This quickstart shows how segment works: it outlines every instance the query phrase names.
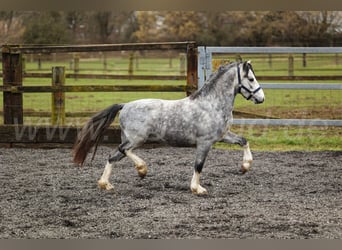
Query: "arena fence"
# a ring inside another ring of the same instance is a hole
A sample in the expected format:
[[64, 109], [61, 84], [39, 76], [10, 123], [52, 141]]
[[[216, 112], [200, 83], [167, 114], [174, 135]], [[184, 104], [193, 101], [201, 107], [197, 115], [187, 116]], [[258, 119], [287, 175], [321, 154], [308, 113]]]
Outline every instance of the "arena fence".
[[[272, 66], [272, 55], [277, 54], [282, 54], [287, 55], [288, 59], [287, 76], [259, 76], [257, 77], [263, 89], [282, 89], [287, 90], [291, 89], [304, 90], [314, 90], [318, 91], [323, 90], [334, 90], [342, 92], [342, 84], [309, 84], [293, 83], [293, 81], [335, 81], [337, 80], [342, 81], [342, 75], [324, 75], [326, 76], [317, 75], [296, 76], [294, 73], [294, 54], [298, 54], [302, 55], [302, 63], [305, 68], [308, 54], [333, 54], [335, 58], [335, 63], [339, 65], [339, 55], [342, 51], [342, 47], [208, 47], [200, 46], [198, 49], [198, 87], [200, 88], [213, 71], [223, 60], [215, 60], [213, 55], [233, 55], [236, 60], [241, 60], [243, 55], [248, 55], [254, 58], [256, 54], [261, 54], [268, 55], [268, 64]], [[289, 125], [302, 126], [342, 126], [342, 120], [307, 119], [234, 119], [234, 124], [245, 125], [281, 125], [285, 126]], [[271, 80], [292, 81], [292, 83], [262, 83], [262, 81], [273, 81]]]
[[[69, 144], [73, 143], [80, 127], [64, 126], [65, 110], [65, 93], [74, 92], [115, 92], [119, 91], [132, 92], [150, 91], [155, 92], [184, 92], [188, 95], [201, 86], [214, 69], [216, 56], [221, 55], [224, 59], [227, 54], [233, 55], [234, 60], [240, 60], [242, 55], [253, 55], [252, 58], [259, 54], [267, 55], [268, 65], [272, 67], [272, 56], [276, 54], [285, 54], [288, 67], [287, 75], [277, 76], [270, 75], [256, 76], [264, 89], [299, 90], [308, 89], [316, 91], [325, 90], [332, 90], [340, 92], [342, 88], [342, 83], [294, 83], [294, 81], [342, 81], [342, 74], [327, 74], [323, 76], [310, 75], [298, 76], [295, 72], [293, 54], [301, 54], [303, 66], [307, 63], [307, 55], [311, 53], [326, 54], [334, 54], [336, 63], [339, 64], [339, 55], [342, 51], [342, 48], [303, 48], [283, 47], [279, 48], [247, 47], [196, 47], [196, 42], [179, 42], [176, 43], [113, 44], [105, 45], [57, 46], [24, 46], [2, 45], [3, 84], [0, 89], [3, 94], [3, 116], [4, 125], [0, 127], [0, 145], [9, 147], [24, 145], [53, 147], [57, 144]], [[98, 53], [112, 51], [152, 51], [155, 50], [179, 50], [185, 54], [185, 75], [170, 75], [166, 76], [156, 75], [132, 75], [81, 74], [78, 67], [79, 58], [75, 57], [73, 61], [75, 72], [70, 74], [65, 72], [64, 67], [53, 67], [52, 73], [28, 73], [24, 71], [23, 55], [44, 55], [73, 52], [82, 53]], [[52, 100], [51, 115], [52, 125], [23, 125], [23, 93], [50, 93]], [[338, 119], [333, 120], [321, 119], [276, 119], [266, 116], [253, 118], [234, 119], [234, 124], [246, 125], [323, 126], [342, 126], [342, 120]], [[75, 86], [69, 85], [64, 85], [65, 78], [117, 79], [144, 80], [184, 80], [185, 84], [181, 85], [80, 85]], [[41, 77], [50, 78], [52, 83], [50, 86], [23, 86], [23, 77]], [[118, 128], [112, 126], [106, 133], [103, 139], [103, 143], [117, 143], [120, 139], [120, 132]], [[269, 81], [282, 81], [282, 83], [273, 83]]]

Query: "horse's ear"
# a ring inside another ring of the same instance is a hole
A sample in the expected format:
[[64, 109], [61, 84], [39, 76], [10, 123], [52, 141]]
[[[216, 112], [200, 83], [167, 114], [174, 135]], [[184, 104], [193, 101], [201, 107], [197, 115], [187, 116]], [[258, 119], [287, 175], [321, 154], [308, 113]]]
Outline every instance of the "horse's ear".
[[246, 60], [243, 64], [243, 69], [246, 74], [247, 74], [249, 70], [252, 70], [252, 71], [254, 75], [254, 73], [253, 69], [252, 68], [251, 62], [249, 59], [247, 62]]
[[249, 61], [246, 61], [243, 63], [245, 67], [248, 67], [248, 65], [251, 65], [251, 60], [247, 60]]
[[243, 64], [243, 71], [247, 73], [249, 69], [249, 61], [245, 61]]
[[251, 60], [247, 60], [249, 61], [246, 61], [246, 69], [251, 70], [255, 76], [255, 74], [253, 68], [251, 64]]

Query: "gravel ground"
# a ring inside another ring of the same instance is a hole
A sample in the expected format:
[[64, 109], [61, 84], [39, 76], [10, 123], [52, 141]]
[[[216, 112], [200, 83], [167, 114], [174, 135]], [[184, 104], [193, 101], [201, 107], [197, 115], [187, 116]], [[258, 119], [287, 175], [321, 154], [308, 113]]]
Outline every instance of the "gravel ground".
[[193, 171], [194, 148], [169, 148], [141, 149], [134, 151], [148, 163], [149, 171], [144, 179], [139, 178], [130, 159], [124, 159], [115, 166], [111, 180], [115, 188], [114, 192], [100, 191], [97, 186], [97, 180], [102, 173], [105, 162], [112, 149], [107, 147], [99, 147], [98, 152], [92, 164], [88, 163], [82, 168], [77, 167], [71, 163], [70, 149], [43, 149], [1, 148], [0, 153], [0, 207], [0, 238], [112, 238], [141, 239], [156, 238], [160, 239], [203, 238], [209, 239], [226, 238], [250, 239], [255, 238], [298, 239], [311, 238], [342, 239], [342, 151], [332, 152], [254, 152], [253, 170], [242, 176], [239, 171], [243, 152], [214, 149], [210, 152], [201, 177], [201, 184], [208, 189], [209, 195], [197, 196], [192, 194], [189, 187]]

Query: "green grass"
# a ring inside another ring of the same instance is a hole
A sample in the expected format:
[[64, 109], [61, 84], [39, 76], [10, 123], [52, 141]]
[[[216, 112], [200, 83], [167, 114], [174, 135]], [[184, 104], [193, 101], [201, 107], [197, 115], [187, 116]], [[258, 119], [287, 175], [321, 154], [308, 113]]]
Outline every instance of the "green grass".
[[342, 119], [342, 91], [334, 90], [290, 90], [264, 89], [266, 99], [264, 103], [260, 105], [252, 105], [251, 102], [247, 102], [242, 96], [237, 96], [235, 104], [235, 109], [241, 111], [277, 118], [290, 119], [298, 118], [305, 119]]
[[[139, 64], [134, 59], [133, 64], [134, 75], [174, 75], [185, 74], [185, 65], [182, 66], [183, 70], [181, 73], [179, 59], [173, 59], [170, 66], [169, 59], [165, 58], [145, 58], [139, 59]], [[118, 58], [108, 59], [105, 67], [103, 61], [97, 58], [93, 58], [91, 59], [80, 59], [79, 68], [79, 73], [106, 74], [110, 74], [123, 75], [128, 74], [128, 68], [129, 62], [128, 58]], [[25, 70], [28, 72], [50, 72], [52, 67], [57, 66], [64, 66], [67, 73], [74, 73], [73, 67], [71, 61], [61, 61], [57, 62], [47, 61], [43, 61], [41, 65], [41, 69], [38, 69], [38, 64], [33, 62], [27, 62], [25, 65]]]
[[[272, 117], [285, 118], [308, 118], [331, 119], [342, 119], [342, 92], [335, 90], [277, 90], [265, 89], [266, 102], [260, 105], [256, 105], [238, 96], [235, 103], [235, 110]], [[342, 150], [342, 127], [307, 127], [285, 126], [233, 126], [232, 131], [245, 137], [249, 140], [252, 150], [270, 151], [275, 150], [299, 150], [303, 151], [322, 150]], [[66, 94], [66, 112], [90, 111], [95, 112], [103, 109], [113, 103], [123, 103], [137, 99], [148, 98], [177, 99], [185, 97], [185, 93], [156, 92], [141, 92], [85, 93], [71, 92]], [[325, 55], [307, 56], [307, 67], [303, 67], [300, 55], [295, 55], [295, 75], [342, 75], [342, 65], [336, 65], [336, 57]], [[179, 58], [174, 58], [170, 67], [168, 57], [164, 58], [139, 58], [139, 69], [133, 72], [137, 75], [180, 75], [180, 70]], [[81, 73], [92, 74], [128, 74], [128, 60], [126, 56], [122, 58], [108, 58], [106, 72], [104, 69], [103, 62], [99, 59], [80, 60]], [[271, 68], [268, 62], [268, 56], [252, 55], [244, 55], [242, 59], [251, 59], [257, 75], [274, 76], [288, 75], [287, 66], [288, 62], [287, 55], [273, 56]], [[121, 85], [144, 84], [185, 85], [184, 81], [99, 80], [95, 79], [66, 79], [66, 85]], [[24, 93], [24, 109], [34, 111], [51, 111], [51, 94], [41, 93]], [[74, 73], [70, 68], [70, 61], [56, 63], [43, 61], [43, 70], [37, 70], [37, 63], [26, 62], [26, 71], [31, 72], [51, 72], [51, 66], [65, 66], [68, 73]], [[51, 119], [47, 117], [24, 117], [24, 124], [49, 124]], [[42, 79], [26, 78], [23, 85], [30, 86], [37, 85], [42, 86], [51, 84], [51, 79]], [[81, 126], [89, 117], [77, 118], [68, 118], [66, 119], [67, 125]], [[240, 147], [218, 143], [214, 147], [234, 149], [240, 149]], [[0, 93], [0, 100], [2, 103], [2, 93]], [[231, 60], [236, 59], [232, 55]]]
[[[303, 151], [342, 150], [342, 127], [327, 127], [313, 126], [307, 127], [285, 126], [259, 126], [255, 125], [253, 126], [233, 126], [231, 130], [236, 133], [244, 136], [248, 141], [253, 151], [281, 151], [296, 150]], [[214, 146], [218, 148], [240, 149], [240, 146], [233, 146], [222, 143], [218, 143]]]

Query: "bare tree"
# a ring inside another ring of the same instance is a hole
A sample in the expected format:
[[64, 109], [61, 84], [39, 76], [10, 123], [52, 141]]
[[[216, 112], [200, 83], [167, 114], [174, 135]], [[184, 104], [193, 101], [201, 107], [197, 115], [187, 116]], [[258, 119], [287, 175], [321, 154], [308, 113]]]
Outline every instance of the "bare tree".
[[24, 32], [25, 29], [23, 21], [23, 13], [14, 11], [0, 11], [0, 44], [11, 43], [21, 43], [22, 41], [22, 36]]

